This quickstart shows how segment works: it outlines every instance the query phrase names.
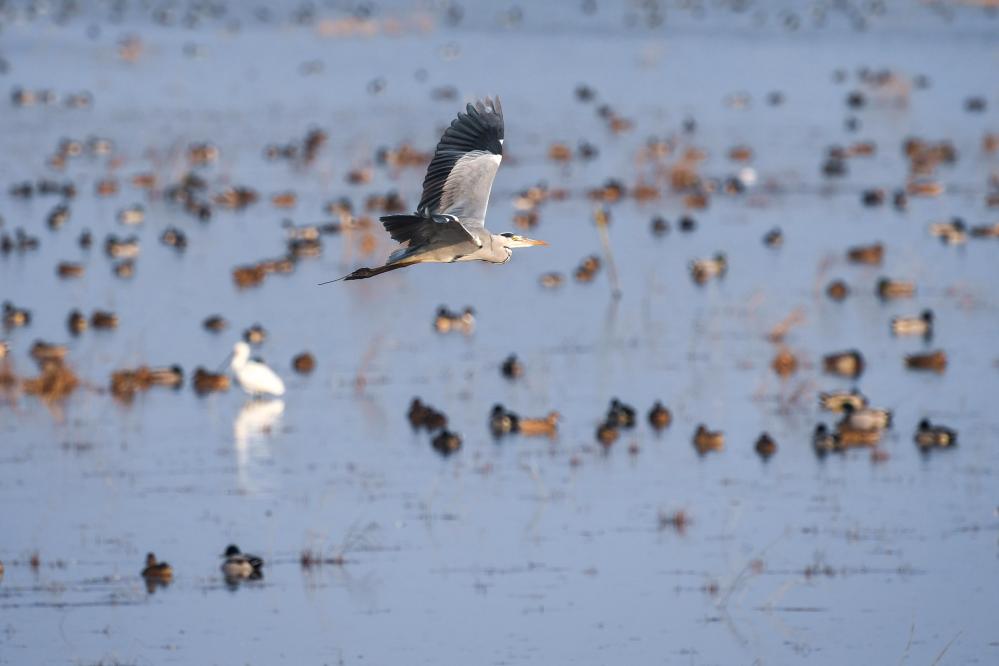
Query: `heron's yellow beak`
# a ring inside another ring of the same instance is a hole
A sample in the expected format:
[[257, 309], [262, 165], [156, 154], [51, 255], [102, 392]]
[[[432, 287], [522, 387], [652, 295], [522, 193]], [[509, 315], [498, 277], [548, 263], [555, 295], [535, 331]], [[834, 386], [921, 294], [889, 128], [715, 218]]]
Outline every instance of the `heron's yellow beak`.
[[503, 246], [510, 248], [519, 248], [535, 246], [546, 246], [549, 244], [544, 241], [527, 238], [516, 234], [505, 233], [500, 235], [503, 237]]

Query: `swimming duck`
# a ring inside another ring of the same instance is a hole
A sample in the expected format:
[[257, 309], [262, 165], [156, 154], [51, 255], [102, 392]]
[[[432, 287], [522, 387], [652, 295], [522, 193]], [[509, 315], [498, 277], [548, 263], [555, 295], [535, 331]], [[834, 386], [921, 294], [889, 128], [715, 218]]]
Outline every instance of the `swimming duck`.
[[835, 155], [830, 155], [823, 164], [822, 169], [823, 174], [828, 177], [841, 177], [846, 175], [847, 171], [847, 165], [846, 160], [839, 156]]
[[273, 273], [288, 274], [292, 273], [295, 269], [295, 261], [294, 257], [287, 256], [285, 257], [261, 261], [257, 264], [257, 268], [267, 274]]
[[448, 417], [442, 412], [431, 407], [428, 407], [424, 415], [423, 423], [423, 427], [429, 431], [433, 432], [433, 431], [446, 429], [448, 424]]
[[314, 224], [309, 225], [297, 226], [290, 220], [284, 220], [281, 225], [285, 230], [288, 240], [295, 240], [314, 241], [319, 240], [321, 232], [320, 227]]
[[655, 236], [663, 236], [670, 232], [670, 224], [663, 216], [657, 216], [652, 219], [650, 226], [652, 234]]
[[489, 423], [490, 430], [493, 436], [497, 438], [510, 434], [518, 432], [519, 428], [519, 417], [515, 414], [507, 410], [500, 404], [494, 405], [490, 414]]
[[942, 350], [937, 350], [932, 352], [912, 354], [905, 357], [905, 364], [909, 369], [934, 371], [939, 373], [945, 371], [947, 364], [947, 358], [946, 353]]
[[105, 240], [105, 252], [110, 257], [118, 259], [133, 259], [139, 255], [140, 251], [139, 239], [135, 236], [130, 236], [126, 238], [120, 238], [111, 233]]
[[229, 326], [226, 319], [219, 315], [213, 315], [208, 317], [202, 322], [202, 326], [207, 330], [213, 332], [220, 332]]
[[798, 365], [798, 359], [789, 349], [782, 347], [775, 356], [771, 363], [771, 367], [778, 376], [782, 377], [786, 377], [796, 372]]
[[220, 568], [228, 583], [237, 582], [241, 580], [260, 580], [263, 576], [262, 569], [264, 565], [263, 559], [254, 555], [242, 553], [236, 545], [230, 544], [223, 555], [225, 559]]
[[273, 194], [270, 200], [274, 206], [278, 208], [292, 208], [296, 206], [297, 202], [297, 196], [295, 192], [291, 191], [287, 191]]
[[840, 352], [827, 355], [823, 358], [823, 363], [825, 372], [851, 378], [856, 378], [864, 371], [864, 360], [862, 354], [856, 350], [847, 350], [849, 351]]
[[552, 289], [560, 287], [564, 282], [565, 278], [561, 273], [555, 272], [549, 272], [541, 275], [539, 278], [539, 283], [543, 288]]
[[233, 279], [238, 288], [248, 288], [257, 286], [262, 283], [268, 273], [258, 265], [245, 265], [234, 268], [232, 272]]
[[869, 245], [852, 247], [847, 250], [847, 259], [852, 263], [871, 265], [881, 265], [884, 254], [884, 246], [880, 243], [876, 243]]
[[898, 316], [893, 318], [891, 322], [891, 330], [894, 335], [899, 336], [917, 335], [929, 338], [932, 337], [934, 317], [932, 310], [926, 309], [919, 316], [905, 317]]
[[179, 388], [183, 383], [183, 369], [178, 365], [173, 365], [168, 367], [152, 368], [147, 369], [150, 384], [154, 385], [165, 386], [172, 388]]
[[459, 320], [465, 333], [471, 333], [474, 328], [475, 324], [474, 311], [472, 307], [466, 307], [459, 317]]
[[863, 205], [870, 207], [876, 207], [880, 206], [884, 203], [886, 196], [885, 190], [881, 188], [875, 188], [871, 189], [868, 189], [862, 192], [861, 198]]
[[600, 270], [602, 263], [599, 257], [595, 255], [589, 255], [583, 259], [574, 271], [574, 278], [577, 282], [588, 283], [592, 281]]
[[702, 259], [691, 262], [690, 267], [691, 276], [697, 284], [703, 284], [712, 278], [724, 276], [727, 271], [727, 261], [725, 255], [719, 252], [712, 259]]
[[765, 461], [767, 460], [775, 454], [777, 450], [777, 445], [776, 443], [767, 432], [763, 432], [756, 441], [754, 448], [757, 454]]
[[195, 165], [205, 165], [214, 162], [218, 159], [220, 152], [218, 148], [212, 144], [204, 142], [192, 144], [188, 146], [187, 157], [190, 162]]
[[192, 382], [196, 392], [203, 395], [212, 392], [216, 392], [227, 391], [230, 386], [230, 382], [229, 378], [226, 374], [214, 373], [198, 367], [194, 373]]
[[253, 345], [261, 345], [266, 339], [267, 334], [265, 329], [258, 323], [256, 323], [244, 330], [243, 339], [246, 343]]
[[650, 424], [655, 431], [660, 431], [668, 427], [672, 421], [672, 415], [669, 409], [657, 400], [648, 413], [648, 419]]
[[815, 452], [820, 458], [830, 453], [842, 450], [839, 440], [838, 434], [829, 431], [828, 427], [823, 423], [818, 423], [815, 428], [812, 441]]
[[117, 217], [120, 224], [131, 226], [141, 224], [145, 218], [145, 212], [144, 207], [140, 204], [136, 204], [136, 205], [120, 210]]
[[257, 192], [250, 188], [242, 186], [231, 186], [218, 193], [214, 198], [215, 203], [226, 208], [237, 210], [241, 210], [257, 202], [259, 196]]
[[627, 429], [633, 428], [636, 423], [636, 411], [633, 407], [622, 402], [616, 398], [611, 401], [606, 418], [606, 422], [616, 427]]
[[683, 215], [678, 222], [678, 226], [681, 232], [688, 233], [695, 231], [697, 227], [697, 221], [689, 215]]
[[925, 451], [931, 448], [948, 448], [954, 446], [957, 442], [957, 432], [944, 426], [938, 425], [933, 425], [928, 419], [924, 418], [918, 424], [914, 437], [914, 441], [921, 450]]
[[36, 340], [30, 350], [30, 355], [36, 362], [41, 363], [52, 362], [61, 363], [65, 358], [68, 352], [68, 348], [64, 345], [60, 345], [52, 343], [48, 343], [41, 340]]
[[117, 328], [119, 321], [118, 316], [112, 312], [99, 310], [95, 310], [91, 316], [90, 324], [94, 329], [103, 330], [107, 330]]
[[4, 301], [3, 306], [3, 322], [5, 327], [10, 328], [14, 328], [26, 326], [31, 323], [31, 311], [27, 309], [18, 307], [9, 301]]
[[289, 257], [296, 259], [321, 256], [322, 250], [322, 241], [318, 238], [295, 238], [289, 239], [286, 243]]
[[165, 386], [176, 389], [183, 384], [183, 372], [179, 366], [174, 365], [170, 367], [152, 368], [142, 366], [134, 370], [120, 370], [112, 373], [110, 391], [114, 397], [125, 402], [130, 402], [137, 392], [147, 390], [154, 385]]
[[135, 262], [131, 259], [127, 259], [122, 261], [118, 262], [113, 265], [112, 271], [115, 276], [121, 279], [129, 279], [134, 276], [135, 268]]
[[426, 410], [427, 408], [419, 398], [414, 397], [407, 412], [407, 417], [411, 425], [414, 429], [422, 427]]
[[512, 354], [506, 358], [501, 365], [501, 374], [506, 378], [512, 380], [519, 378], [524, 374], [524, 367], [515, 354]]
[[292, 366], [295, 371], [301, 374], [310, 374], [315, 368], [316, 363], [315, 358], [310, 352], [302, 352], [294, 357], [292, 361]]
[[861, 410], [867, 407], [868, 401], [866, 397], [854, 389], [847, 391], [824, 392], [819, 394], [819, 403], [821, 408], [827, 411], [838, 413], [846, 410], [847, 406], [851, 407], [855, 410]]
[[602, 422], [598, 427], [596, 431], [596, 440], [606, 449], [615, 443], [619, 437], [620, 433], [616, 425], [606, 422]]
[[720, 431], [709, 431], [703, 424], [699, 424], [693, 438], [693, 443], [695, 448], [699, 454], [703, 455], [710, 451], [720, 451], [724, 449], [724, 434]]
[[935, 237], [940, 238], [942, 242], [951, 245], [955, 245], [964, 244], [967, 239], [967, 228], [964, 222], [961, 218], [953, 218], [951, 221], [943, 222], [931, 223], [929, 227], [930, 234]]
[[860, 430], [883, 430], [891, 427], [892, 421], [892, 412], [884, 409], [866, 407], [858, 409], [854, 407], [852, 403], [847, 402], [843, 406], [843, 416], [839, 425], [845, 427]]
[[557, 434], [560, 415], [557, 411], [552, 411], [544, 417], [538, 418], [519, 418], [517, 423], [519, 432], [525, 436], [546, 436], [553, 439]]
[[921, 179], [911, 180], [907, 185], [907, 192], [914, 196], [936, 197], [944, 192], [944, 186], [938, 181], [928, 178], [919, 178]]
[[999, 223], [989, 225], [978, 225], [971, 228], [970, 233], [972, 237], [979, 238], [999, 238]]
[[876, 144], [871, 141], [861, 141], [853, 144], [847, 148], [847, 155], [851, 157], [856, 157], [860, 156], [865, 157], [873, 156], [876, 151]]
[[165, 584], [171, 581], [173, 576], [173, 569], [167, 562], [158, 562], [154, 553], [150, 552], [146, 558], [146, 565], [140, 574], [148, 581], [152, 581]]
[[766, 233], [763, 238], [764, 245], [771, 248], [777, 248], [782, 246], [784, 239], [782, 231], [779, 227], [775, 227]]
[[459, 435], [446, 429], [442, 429], [432, 440], [432, 448], [444, 456], [447, 456], [459, 450], [462, 445], [462, 441]]
[[56, 230], [62, 227], [70, 218], [70, 210], [68, 206], [64, 204], [59, 204], [51, 211], [49, 213], [47, 217], [47, 225], [51, 230]]
[[186, 234], [180, 229], [171, 226], [164, 230], [160, 237], [161, 242], [168, 247], [172, 247], [178, 250], [184, 250], [187, 246], [187, 241]]
[[527, 230], [534, 228], [539, 224], [539, 213], [535, 210], [531, 210], [529, 211], [524, 211], [516, 212], [513, 218], [513, 222], [514, 226], [520, 229]]
[[446, 306], [440, 306], [437, 311], [434, 321], [434, 328], [437, 332], [442, 334], [454, 331], [458, 331], [467, 334], [473, 332], [475, 323], [474, 310], [470, 307], [466, 307], [464, 311], [460, 313], [451, 312]]
[[880, 441], [882, 436], [883, 430], [877, 429], [863, 429], [855, 428], [845, 423], [841, 422], [837, 427], [836, 433], [838, 442], [841, 449], [856, 447], [876, 446]]
[[414, 398], [411, 403], [407, 415], [412, 427], [416, 429], [423, 428], [432, 431], [447, 428], [448, 418], [441, 412], [428, 405], [423, 404], [418, 398]]
[[85, 269], [83, 263], [63, 261], [58, 264], [56, 270], [58, 276], [63, 279], [76, 278], [83, 276]]
[[884, 300], [890, 300], [900, 298], [909, 298], [914, 296], [915, 292], [915, 284], [909, 281], [893, 280], [883, 276], [877, 283], [877, 295]]
[[73, 310], [69, 315], [67, 321], [67, 326], [71, 334], [75, 336], [80, 334], [87, 328], [88, 324], [86, 317], [78, 310]]

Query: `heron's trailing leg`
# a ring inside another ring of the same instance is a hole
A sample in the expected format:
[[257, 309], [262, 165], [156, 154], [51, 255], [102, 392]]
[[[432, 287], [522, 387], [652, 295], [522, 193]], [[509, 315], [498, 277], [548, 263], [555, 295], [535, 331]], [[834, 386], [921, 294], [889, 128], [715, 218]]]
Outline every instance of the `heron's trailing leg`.
[[381, 274], [387, 272], [409, 266], [420, 262], [401, 262], [386, 265], [374, 268], [360, 268], [347, 275], [337, 279], [321, 283], [323, 285], [338, 281], [347, 280], [356, 280], [370, 278]]

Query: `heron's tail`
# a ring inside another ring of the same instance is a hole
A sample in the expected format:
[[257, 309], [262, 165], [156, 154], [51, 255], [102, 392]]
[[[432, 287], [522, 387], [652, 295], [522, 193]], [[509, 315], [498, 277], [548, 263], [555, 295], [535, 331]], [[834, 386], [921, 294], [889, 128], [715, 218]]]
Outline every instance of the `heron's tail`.
[[400, 262], [398, 263], [392, 263], [382, 266], [374, 268], [360, 268], [347, 275], [337, 279], [320, 283], [319, 286], [339, 281], [356, 280], [369, 278], [394, 270], [406, 267], [419, 262]]

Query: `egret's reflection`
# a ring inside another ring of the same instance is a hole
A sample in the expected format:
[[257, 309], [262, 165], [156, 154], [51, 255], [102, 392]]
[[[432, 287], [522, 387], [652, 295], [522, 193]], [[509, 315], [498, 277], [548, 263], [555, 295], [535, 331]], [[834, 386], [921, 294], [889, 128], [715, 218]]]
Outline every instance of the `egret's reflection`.
[[262, 400], [250, 399], [243, 405], [233, 423], [238, 479], [240, 490], [252, 492], [258, 489], [251, 476], [251, 467], [259, 468], [255, 463], [270, 459], [269, 438], [279, 422], [285, 406], [283, 400]]

